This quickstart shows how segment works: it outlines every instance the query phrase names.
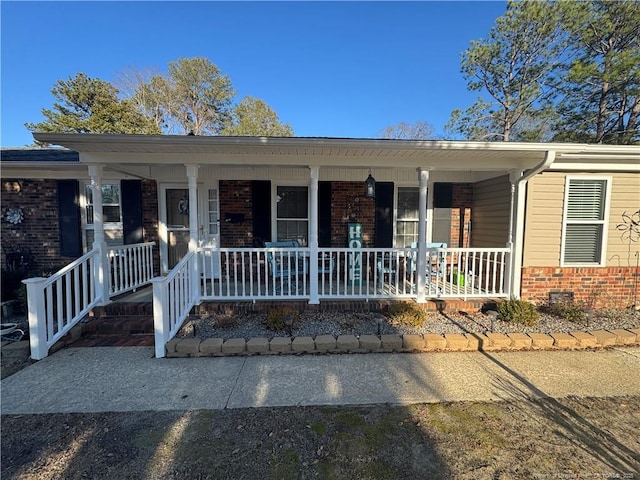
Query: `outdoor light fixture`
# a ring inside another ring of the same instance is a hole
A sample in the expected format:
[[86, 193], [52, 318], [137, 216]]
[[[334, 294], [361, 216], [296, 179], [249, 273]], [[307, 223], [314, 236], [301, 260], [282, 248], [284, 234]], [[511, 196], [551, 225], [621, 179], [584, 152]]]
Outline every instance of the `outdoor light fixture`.
[[365, 182], [365, 198], [375, 198], [375, 179], [372, 177], [371, 170], [369, 170], [369, 174]]

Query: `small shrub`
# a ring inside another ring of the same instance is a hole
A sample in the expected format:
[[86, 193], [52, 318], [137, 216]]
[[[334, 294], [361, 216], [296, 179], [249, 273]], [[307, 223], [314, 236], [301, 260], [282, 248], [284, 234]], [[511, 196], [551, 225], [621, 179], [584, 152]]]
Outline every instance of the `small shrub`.
[[396, 324], [417, 327], [423, 324], [427, 317], [424, 309], [415, 304], [401, 302], [403, 303], [396, 303], [391, 305], [388, 310], [388, 315], [391, 322]]
[[279, 307], [271, 309], [267, 312], [266, 323], [267, 328], [274, 331], [283, 331], [289, 328], [288, 321], [290, 322], [292, 328], [294, 328], [299, 316], [299, 312], [291, 307]]
[[536, 324], [539, 318], [539, 314], [534, 304], [519, 299], [511, 298], [511, 299], [498, 303], [498, 313], [501, 319], [506, 322], [522, 324], [528, 326], [532, 326]]
[[567, 302], [560, 302], [549, 305], [548, 312], [552, 315], [576, 323], [584, 323], [587, 318], [584, 307], [578, 304]]

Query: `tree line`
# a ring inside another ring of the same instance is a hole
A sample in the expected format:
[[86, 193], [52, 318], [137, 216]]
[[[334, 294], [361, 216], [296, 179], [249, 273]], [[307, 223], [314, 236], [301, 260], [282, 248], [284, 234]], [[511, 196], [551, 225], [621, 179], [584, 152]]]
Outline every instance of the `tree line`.
[[216, 65], [206, 58], [181, 58], [168, 64], [168, 74], [158, 72], [148, 73], [140, 70], [132, 69], [121, 74], [117, 85], [79, 73], [67, 80], [59, 80], [53, 85], [52, 93], [56, 100], [51, 109], [42, 109], [44, 121], [37, 123], [27, 123], [26, 127], [32, 131], [74, 133], [183, 134], [210, 135], [294, 136], [291, 125], [280, 121], [275, 111], [262, 100], [247, 95], [234, 105], [235, 93], [230, 78], [222, 73]]
[[[469, 90], [479, 92], [478, 98], [470, 107], [454, 109], [445, 128], [449, 138], [479, 141], [570, 142], [617, 144], [640, 144], [640, 0], [545, 1], [531, 0], [508, 0], [505, 15], [498, 18], [486, 37], [472, 42], [462, 55], [461, 70]], [[44, 122], [25, 124], [31, 131], [60, 132], [222, 135], [294, 136], [291, 126], [280, 121], [276, 113], [262, 100], [247, 96], [234, 105], [235, 93], [230, 79], [206, 58], [183, 58], [169, 64], [167, 74], [131, 70], [122, 76], [119, 87], [81, 73], [65, 81], [57, 81], [52, 91], [56, 101], [51, 109], [43, 109]], [[387, 127], [377, 135], [383, 138], [435, 139], [434, 128], [427, 121], [411, 123], [402, 122]]]

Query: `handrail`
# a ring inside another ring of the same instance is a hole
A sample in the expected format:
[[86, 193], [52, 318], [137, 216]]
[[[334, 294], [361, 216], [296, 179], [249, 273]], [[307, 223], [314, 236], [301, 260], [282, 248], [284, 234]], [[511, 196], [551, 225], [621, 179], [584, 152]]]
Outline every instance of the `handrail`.
[[154, 317], [155, 351], [157, 358], [162, 358], [166, 356], [166, 343], [175, 336], [198, 298], [198, 292], [193, 287], [192, 277], [197, 256], [194, 252], [188, 252], [174, 268], [165, 276], [156, 277], [152, 280], [153, 288], [153, 307]]
[[30, 278], [23, 281], [27, 288], [27, 301], [31, 359], [38, 360], [46, 357], [50, 348], [62, 337], [68, 332], [95, 306], [101, 301], [100, 293], [96, 287], [95, 268], [100, 256], [100, 248], [95, 248], [47, 278]]

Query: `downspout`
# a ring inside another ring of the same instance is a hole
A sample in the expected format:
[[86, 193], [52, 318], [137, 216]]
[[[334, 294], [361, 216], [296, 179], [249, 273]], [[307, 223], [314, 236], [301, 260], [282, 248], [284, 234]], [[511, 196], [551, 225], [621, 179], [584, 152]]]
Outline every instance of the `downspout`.
[[510, 248], [510, 262], [508, 270], [508, 292], [512, 297], [520, 298], [523, 256], [524, 230], [524, 222], [526, 202], [526, 188], [528, 180], [550, 167], [555, 160], [556, 153], [554, 150], [550, 150], [545, 153], [545, 157], [543, 161], [534, 167], [523, 172], [513, 172], [510, 174], [511, 190], [511, 214], [508, 237], [507, 247]]

